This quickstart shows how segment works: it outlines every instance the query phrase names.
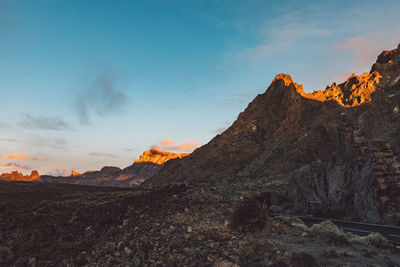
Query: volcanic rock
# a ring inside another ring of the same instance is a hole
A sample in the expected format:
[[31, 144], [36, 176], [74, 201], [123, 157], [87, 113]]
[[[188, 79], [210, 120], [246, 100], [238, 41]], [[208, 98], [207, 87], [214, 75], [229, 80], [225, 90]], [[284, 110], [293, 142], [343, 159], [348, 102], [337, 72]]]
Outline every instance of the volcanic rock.
[[[398, 266], [400, 262], [398, 251], [366, 246], [355, 243], [350, 246], [328, 244], [325, 235], [303, 238], [301, 229], [278, 218], [267, 217], [265, 221], [266, 227], [255, 232], [228, 230], [224, 221], [233, 216], [234, 211], [241, 206], [240, 202], [229, 200], [212, 188], [199, 188], [165, 187], [159, 190], [143, 190], [139, 188], [119, 188], [91, 187], [71, 185], [10, 182], [0, 181], [0, 219], [0, 238], [2, 242], [0, 253], [1, 266], [28, 266], [30, 259], [38, 266], [208, 266], [315, 266], [315, 262], [321, 266], [380, 266], [384, 263], [390, 263], [394, 266]], [[328, 251], [334, 249], [341, 256], [329, 259], [320, 251]], [[345, 251], [354, 251], [353, 257], [342, 257]], [[366, 248], [372, 257], [364, 257]], [[192, 231], [188, 232], [190, 226]]]
[[161, 187], [179, 181], [188, 181], [190, 185], [216, 186], [226, 190], [233, 188], [243, 191], [245, 185], [254, 187], [261, 192], [277, 189], [269, 187], [273, 182], [293, 202], [295, 211], [303, 211], [321, 209], [327, 213], [348, 215], [371, 221], [390, 221], [400, 216], [400, 112], [400, 48], [380, 54], [370, 73], [365, 73], [359, 76], [353, 75], [344, 83], [330, 86], [326, 90], [307, 93], [286, 74], [277, 75], [265, 93], [258, 95], [238, 117], [231, 127], [183, 159], [167, 162], [161, 172], [144, 182], [143, 186], [152, 187]]
[[165, 163], [166, 162], [171, 159], [179, 158], [180, 159], [184, 157], [189, 155], [191, 153], [174, 153], [163, 151], [161, 151], [156, 149], [153, 149], [146, 151], [141, 155], [139, 159], [135, 161], [135, 163], [150, 162], [160, 165]]
[[328, 87], [323, 91], [320, 90], [313, 93], [305, 93], [302, 87], [296, 89], [304, 97], [309, 99], [313, 99], [321, 102], [330, 101], [336, 101], [340, 105], [346, 107], [354, 107], [371, 101], [371, 97], [373, 92], [375, 92], [375, 84], [379, 83], [379, 82], [382, 77], [378, 72], [375, 71], [371, 73], [365, 73], [360, 76], [353, 74], [348, 78], [346, 82], [339, 85], [333, 84], [329, 87]]
[[299, 253], [297, 253], [293, 254], [292, 259], [290, 263], [291, 266], [296, 267], [301, 267], [305, 266], [312, 267], [317, 267], [319, 266], [313, 256], [307, 253], [303, 252]]
[[73, 177], [81, 175], [81, 173], [74, 171], [72, 171], [70, 176]]
[[376, 63], [372, 67], [372, 72], [375, 71], [382, 75], [382, 80], [378, 83], [382, 87], [391, 87], [399, 83], [400, 75], [400, 44], [397, 49], [392, 50], [388, 51], [384, 51], [379, 55]]
[[20, 172], [16, 171], [12, 171], [11, 173], [2, 173], [0, 176], [0, 180], [13, 181], [37, 181], [41, 178], [40, 177], [39, 173], [35, 170], [33, 170], [30, 175], [24, 175]]

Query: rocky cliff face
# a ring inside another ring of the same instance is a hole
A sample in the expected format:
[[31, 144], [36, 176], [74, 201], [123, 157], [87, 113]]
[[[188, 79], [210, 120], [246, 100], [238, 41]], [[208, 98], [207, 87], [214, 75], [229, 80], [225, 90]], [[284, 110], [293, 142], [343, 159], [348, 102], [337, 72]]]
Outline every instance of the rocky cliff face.
[[88, 171], [82, 174], [73, 171], [69, 177], [64, 177], [42, 176], [40, 181], [50, 183], [61, 183], [74, 184], [98, 186], [127, 187], [132, 187], [140, 185], [143, 182], [157, 173], [162, 167], [164, 163], [172, 159], [179, 158], [183, 158], [189, 154], [180, 154], [168, 152], [152, 149], [153, 150], [145, 151], [132, 165], [127, 167], [128, 168], [121, 169], [117, 167], [108, 166], [104, 167], [99, 171]]
[[340, 105], [346, 107], [353, 107], [358, 106], [365, 103], [370, 103], [372, 95], [375, 91], [375, 85], [379, 82], [382, 77], [378, 72], [375, 71], [370, 73], [365, 73], [360, 76], [353, 74], [348, 78], [346, 82], [339, 85], [333, 84], [329, 87], [328, 87], [323, 91], [320, 90], [312, 93], [306, 93], [300, 85], [296, 90], [304, 97], [310, 99], [316, 100], [322, 102], [331, 101], [335, 101]]
[[0, 177], [0, 180], [13, 181], [37, 181], [41, 178], [40, 177], [39, 173], [35, 170], [33, 170], [30, 175], [24, 175], [21, 173], [17, 171], [14, 171], [10, 173], [2, 173]]
[[400, 160], [400, 118], [399, 114], [400, 96], [400, 48], [380, 54], [370, 73], [359, 76], [352, 75], [345, 83], [331, 86], [325, 90], [312, 93], [305, 93], [301, 86], [293, 82], [290, 76], [285, 74], [278, 75], [264, 94], [258, 95], [239, 116], [232, 126], [205, 145], [183, 159], [166, 163], [162, 171], [146, 181], [143, 186], [158, 187], [163, 186], [175, 181], [187, 181], [193, 185], [211, 185], [223, 187], [231, 187], [235, 185], [240, 191], [245, 186], [254, 186], [261, 190], [270, 190], [272, 185], [284, 190], [296, 210], [312, 209], [312, 203], [319, 202], [327, 210], [357, 217], [371, 221], [391, 221], [400, 216]]

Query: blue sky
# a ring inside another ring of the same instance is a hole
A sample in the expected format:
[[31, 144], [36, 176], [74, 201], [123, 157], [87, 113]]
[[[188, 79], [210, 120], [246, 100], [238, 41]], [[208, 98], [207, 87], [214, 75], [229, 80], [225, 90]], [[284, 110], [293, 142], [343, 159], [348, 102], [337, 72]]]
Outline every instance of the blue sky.
[[107, 165], [126, 167], [145, 150], [156, 147], [175, 152], [186, 152], [206, 143], [218, 132], [229, 126], [256, 95], [264, 92], [276, 74], [283, 72], [290, 74], [295, 81], [304, 85], [306, 91], [322, 89], [329, 83], [343, 81], [348, 74], [367, 72], [381, 50], [394, 48], [400, 41], [400, 1], [310, 1], [160, 0], [133, 1], [55, 0], [0, 0], [0, 94], [2, 101], [0, 117], [0, 171], [20, 170], [26, 173], [37, 168], [41, 174], [91, 170]]

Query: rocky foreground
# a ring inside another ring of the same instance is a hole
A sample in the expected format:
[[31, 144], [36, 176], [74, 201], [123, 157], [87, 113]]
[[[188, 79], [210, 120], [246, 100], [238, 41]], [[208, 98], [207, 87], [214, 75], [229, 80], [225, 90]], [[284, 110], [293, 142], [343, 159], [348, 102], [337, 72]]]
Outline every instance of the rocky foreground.
[[152, 191], [126, 189], [87, 187], [68, 185], [44, 185], [33, 183], [0, 183], [0, 265], [5, 266], [262, 266], [400, 266], [400, 256], [398, 251], [380, 239], [362, 240], [353, 236], [350, 239], [339, 233], [339, 229], [309, 229], [296, 220], [281, 218], [274, 219], [267, 216], [262, 200], [250, 199], [239, 201], [230, 200], [211, 188], [168, 187]]

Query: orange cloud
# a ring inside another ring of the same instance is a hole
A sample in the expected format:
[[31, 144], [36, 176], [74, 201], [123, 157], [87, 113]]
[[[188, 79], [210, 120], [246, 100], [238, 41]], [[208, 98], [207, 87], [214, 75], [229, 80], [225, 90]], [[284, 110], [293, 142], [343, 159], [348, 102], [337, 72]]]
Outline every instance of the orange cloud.
[[194, 150], [199, 147], [199, 143], [196, 141], [188, 141], [184, 143], [180, 144], [176, 144], [175, 140], [170, 138], [162, 141], [159, 144], [152, 146], [152, 149], [157, 149], [167, 151], [173, 151], [181, 153], [182, 152], [188, 152], [190, 153]]
[[171, 139], [167, 139], [162, 141], [157, 145], [162, 146], [170, 146], [175, 144], [175, 141], [174, 140], [170, 138]]
[[37, 161], [41, 160], [46, 161], [50, 159], [44, 157], [42, 158], [27, 156], [29, 155], [25, 152], [23, 153], [17, 153], [1, 156], [3, 155], [0, 155], [0, 159], [13, 160], [17, 160], [24, 161], [28, 160]]

